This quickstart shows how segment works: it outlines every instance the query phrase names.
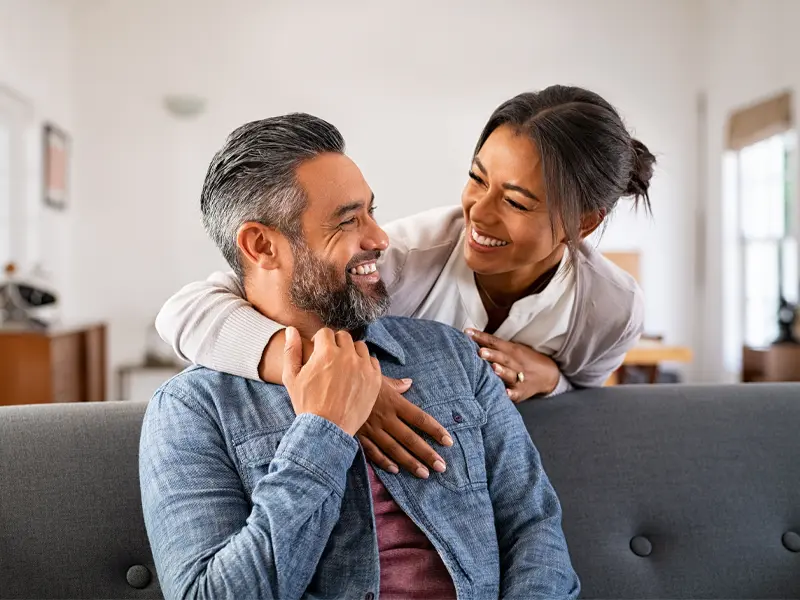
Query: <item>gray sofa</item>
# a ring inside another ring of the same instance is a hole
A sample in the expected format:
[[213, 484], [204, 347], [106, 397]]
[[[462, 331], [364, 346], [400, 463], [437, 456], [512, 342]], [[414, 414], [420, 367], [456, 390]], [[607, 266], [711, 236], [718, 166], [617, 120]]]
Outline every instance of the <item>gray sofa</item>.
[[[635, 386], [580, 392], [550, 400], [527, 403], [520, 408], [563, 505], [565, 531], [586, 598], [800, 598], [800, 385], [752, 385], [723, 387]], [[137, 447], [144, 402], [0, 408], [0, 598], [162, 598], [142, 522], [137, 476]]]

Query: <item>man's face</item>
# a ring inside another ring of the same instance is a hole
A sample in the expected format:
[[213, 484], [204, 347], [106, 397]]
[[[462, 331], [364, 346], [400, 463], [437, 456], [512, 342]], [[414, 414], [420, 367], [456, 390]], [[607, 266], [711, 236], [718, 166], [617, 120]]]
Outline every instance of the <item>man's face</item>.
[[388, 238], [373, 218], [373, 194], [358, 168], [347, 156], [331, 153], [319, 156], [300, 165], [297, 176], [308, 197], [308, 206], [302, 217], [303, 240], [292, 244], [294, 264], [289, 300], [298, 308], [316, 314], [327, 327], [353, 331], [380, 317], [389, 309], [389, 299], [375, 262], [388, 245]]

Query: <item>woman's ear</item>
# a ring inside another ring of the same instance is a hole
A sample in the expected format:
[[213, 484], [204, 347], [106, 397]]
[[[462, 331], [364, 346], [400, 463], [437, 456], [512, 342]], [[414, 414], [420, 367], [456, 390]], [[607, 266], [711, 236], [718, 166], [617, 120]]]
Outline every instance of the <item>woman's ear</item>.
[[279, 246], [278, 242], [281, 234], [275, 230], [257, 222], [245, 222], [239, 229], [237, 233], [237, 243], [245, 269], [249, 267], [270, 270], [277, 269], [280, 265]]
[[585, 238], [592, 234], [602, 223], [606, 216], [606, 210], [599, 210], [595, 212], [585, 214], [581, 217], [580, 226], [580, 231], [581, 239]]

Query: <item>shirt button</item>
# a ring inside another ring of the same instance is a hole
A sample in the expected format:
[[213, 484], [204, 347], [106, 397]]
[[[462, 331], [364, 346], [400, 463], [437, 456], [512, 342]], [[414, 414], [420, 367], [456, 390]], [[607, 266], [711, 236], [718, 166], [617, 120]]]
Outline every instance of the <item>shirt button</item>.
[[371, 592], [368, 592], [365, 596], [365, 600], [374, 600], [375, 595]]
[[453, 420], [457, 423], [461, 423], [463, 420], [463, 418], [461, 414], [454, 412], [453, 415]]

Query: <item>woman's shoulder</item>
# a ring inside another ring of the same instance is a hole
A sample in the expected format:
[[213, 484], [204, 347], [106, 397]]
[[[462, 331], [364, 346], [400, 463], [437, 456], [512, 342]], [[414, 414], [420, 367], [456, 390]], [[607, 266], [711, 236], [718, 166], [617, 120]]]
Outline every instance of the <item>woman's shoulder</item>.
[[644, 321], [644, 303], [643, 292], [633, 276], [609, 260], [596, 248], [584, 241], [580, 244], [576, 264], [576, 271], [578, 295], [583, 299], [591, 299], [591, 302], [581, 302], [583, 310], [593, 313], [614, 328], [625, 328], [631, 325], [638, 326]]

